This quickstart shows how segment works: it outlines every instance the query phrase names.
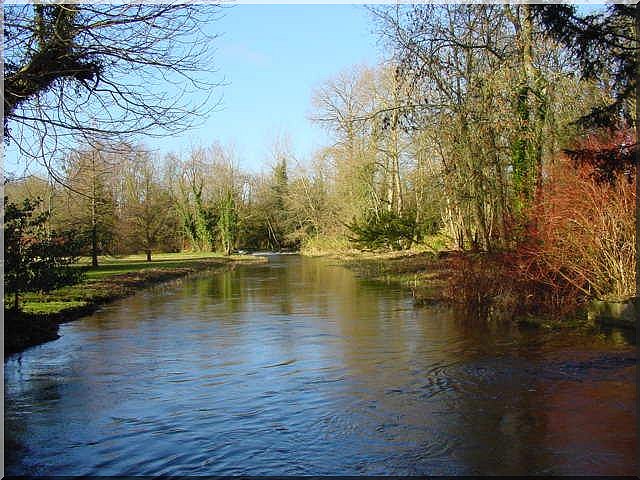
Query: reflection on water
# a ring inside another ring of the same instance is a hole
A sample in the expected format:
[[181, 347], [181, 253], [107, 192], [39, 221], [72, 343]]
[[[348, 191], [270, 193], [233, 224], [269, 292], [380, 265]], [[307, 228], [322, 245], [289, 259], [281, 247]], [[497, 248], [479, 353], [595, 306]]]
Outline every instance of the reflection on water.
[[140, 475], [451, 474], [633, 474], [636, 470], [635, 352], [617, 333], [599, 337], [544, 333], [465, 321], [443, 308], [413, 309], [409, 295], [395, 288], [355, 279], [349, 271], [323, 260], [286, 256], [270, 258], [270, 263], [159, 287], [108, 306], [89, 318], [62, 326], [62, 338], [9, 359], [5, 364], [5, 456], [6, 474], [95, 475]]

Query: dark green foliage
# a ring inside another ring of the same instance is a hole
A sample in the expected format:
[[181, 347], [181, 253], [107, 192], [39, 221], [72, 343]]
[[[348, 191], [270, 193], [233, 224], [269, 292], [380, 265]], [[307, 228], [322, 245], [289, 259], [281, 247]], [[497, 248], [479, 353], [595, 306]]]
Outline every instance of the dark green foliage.
[[238, 227], [238, 216], [234, 196], [231, 191], [227, 191], [223, 198], [219, 202], [219, 214], [217, 224], [218, 230], [218, 234], [221, 250], [226, 256], [231, 254], [236, 242]]
[[48, 213], [35, 213], [40, 201], [27, 199], [20, 205], [9, 203], [5, 196], [4, 236], [5, 244], [4, 280], [5, 293], [14, 295], [14, 309], [19, 309], [19, 296], [22, 291], [48, 291], [64, 285], [76, 283], [82, 279], [85, 271], [74, 266], [80, 246], [78, 236], [71, 232], [59, 233], [47, 230], [46, 225]]
[[426, 212], [418, 223], [416, 227], [416, 241], [420, 241], [423, 235], [434, 235], [438, 233], [441, 229], [443, 225], [442, 219], [438, 211], [434, 212]]
[[405, 214], [400, 215], [394, 212], [386, 211], [379, 213], [372, 212], [368, 214], [361, 220], [354, 219], [348, 227], [352, 234], [348, 238], [361, 248], [371, 249], [384, 248], [399, 250], [406, 248], [410, 248], [414, 240], [416, 232], [415, 215]]
[[283, 159], [274, 169], [272, 190], [275, 198], [275, 207], [281, 210], [285, 208], [284, 201], [288, 191], [288, 177], [286, 160]]
[[[545, 5], [535, 5], [534, 10], [546, 31], [565, 45], [578, 61], [583, 77], [597, 81], [612, 95], [612, 101], [605, 105], [595, 107], [578, 122], [584, 129], [625, 129], [634, 125], [639, 50], [636, 29], [636, 18], [638, 9], [637, 5], [609, 5], [602, 12], [581, 16], [573, 5]], [[606, 158], [600, 163], [605, 177], [625, 170], [635, 163], [637, 145], [634, 141], [631, 146], [622, 144], [622, 152], [616, 152], [615, 148], [604, 156], [614, 155], [613, 162]], [[574, 160], [590, 163], [599, 153], [586, 150], [569, 152]]]
[[294, 248], [299, 246], [296, 240], [291, 237], [297, 226], [294, 220], [290, 202], [291, 194], [291, 187], [288, 176], [286, 159], [281, 159], [276, 165], [268, 178], [264, 178], [256, 187], [255, 199], [248, 209], [243, 210], [238, 221], [236, 244], [238, 248], [253, 250], [280, 250]]
[[201, 196], [201, 189], [194, 191], [194, 201], [192, 206], [187, 203], [186, 205], [177, 204], [177, 211], [180, 217], [184, 233], [189, 242], [189, 246], [193, 251], [208, 252], [213, 250], [213, 234], [216, 230], [218, 218], [213, 208], [205, 206]]
[[282, 159], [274, 168], [271, 187], [271, 194], [269, 201], [267, 216], [268, 244], [270, 244], [270, 248], [279, 250], [283, 248], [292, 247], [285, 237], [292, 229], [287, 201], [289, 191], [287, 167], [286, 159]]
[[635, 37], [635, 28], [637, 9], [636, 5], [608, 5], [605, 11], [581, 16], [574, 5], [551, 4], [535, 5], [533, 9], [547, 32], [564, 44], [575, 56], [579, 62], [581, 71], [584, 77], [608, 83], [607, 87], [611, 88], [614, 98], [613, 103], [605, 108], [596, 108], [584, 119], [586, 123], [598, 126], [608, 126], [620, 120], [622, 116], [627, 116], [627, 122], [632, 120], [633, 112], [629, 111], [626, 101], [635, 95], [638, 60], [638, 48]]

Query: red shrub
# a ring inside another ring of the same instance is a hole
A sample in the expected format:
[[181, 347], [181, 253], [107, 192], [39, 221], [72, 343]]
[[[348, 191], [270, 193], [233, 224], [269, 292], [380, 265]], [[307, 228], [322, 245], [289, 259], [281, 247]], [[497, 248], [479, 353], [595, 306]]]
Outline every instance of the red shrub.
[[588, 296], [603, 299], [624, 299], [635, 295], [635, 185], [633, 181], [633, 172], [617, 173], [607, 182], [599, 181], [593, 165], [573, 165], [566, 159], [562, 159], [549, 170], [549, 179], [533, 213], [536, 228], [534, 233], [540, 247], [534, 256], [542, 266]]
[[[546, 170], [544, 182], [535, 204], [528, 213], [529, 222], [517, 229], [519, 242], [512, 250], [498, 253], [470, 254], [459, 254], [452, 260], [453, 271], [448, 295], [472, 308], [499, 307], [508, 315], [532, 314], [537, 315], [566, 315], [588, 298], [613, 299], [624, 299], [635, 295], [635, 191], [633, 166], [629, 165], [603, 179], [599, 166], [592, 163], [575, 164], [570, 158], [564, 156]], [[589, 149], [597, 150], [599, 140], [595, 137], [587, 140]], [[620, 143], [620, 138], [614, 138], [610, 143]], [[606, 143], [602, 149], [612, 146]]]

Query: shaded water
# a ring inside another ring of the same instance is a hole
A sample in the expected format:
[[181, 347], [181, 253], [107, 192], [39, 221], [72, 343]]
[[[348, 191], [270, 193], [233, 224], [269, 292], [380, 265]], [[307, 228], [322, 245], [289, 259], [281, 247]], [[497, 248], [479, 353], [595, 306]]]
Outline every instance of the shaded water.
[[152, 289], [108, 306], [88, 318], [61, 326], [61, 339], [32, 349], [5, 361], [5, 468], [7, 474], [94, 475], [131, 475], [458, 474], [634, 474], [636, 470], [635, 351], [618, 332], [600, 336], [551, 334], [469, 322], [440, 307], [413, 309], [410, 297], [399, 289], [354, 278], [352, 273], [327, 261], [293, 256], [276, 256], [266, 265], [240, 267], [237, 271], [190, 279]]

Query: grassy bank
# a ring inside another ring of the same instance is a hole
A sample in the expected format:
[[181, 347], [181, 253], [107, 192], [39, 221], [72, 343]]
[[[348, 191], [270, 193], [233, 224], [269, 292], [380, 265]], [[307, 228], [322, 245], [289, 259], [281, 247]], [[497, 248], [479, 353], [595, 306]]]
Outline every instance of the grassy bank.
[[[460, 267], [456, 262], [457, 253], [444, 251], [438, 253], [415, 251], [385, 252], [371, 252], [345, 251], [338, 253], [329, 253], [325, 252], [324, 256], [336, 260], [341, 264], [355, 272], [357, 276], [371, 280], [396, 284], [411, 290], [416, 305], [449, 304], [470, 314], [465, 308], [469, 307], [467, 299], [456, 297], [457, 290], [452, 287], [454, 275], [461, 275], [455, 269]], [[505, 298], [497, 298], [489, 302], [491, 307], [483, 313], [491, 312], [487, 318], [506, 319], [518, 322], [520, 326], [548, 329], [558, 329], [569, 328], [592, 329], [594, 324], [588, 320], [585, 312], [581, 311], [569, 316], [561, 317], [528, 314], [522, 315], [510, 315], [509, 303], [515, 300], [507, 295]]]
[[426, 237], [421, 244], [414, 244], [411, 250], [393, 251], [364, 251], [354, 248], [354, 244], [344, 237], [324, 236], [320, 235], [310, 239], [301, 247], [301, 254], [316, 257], [320, 256], [333, 259], [355, 272], [357, 276], [386, 283], [395, 283], [411, 290], [416, 305], [450, 302], [448, 287], [451, 270], [445, 239], [437, 235]]
[[346, 252], [326, 254], [329, 258], [335, 259], [361, 277], [377, 281], [399, 284], [411, 290], [415, 303], [419, 305], [448, 302], [452, 299], [448, 295], [448, 283], [451, 273], [448, 252], [435, 253], [416, 250], [378, 253], [351, 251]]
[[[233, 268], [240, 263], [265, 261], [260, 257], [237, 255], [226, 257], [211, 253], [156, 254], [152, 262], [146, 262], [144, 255], [135, 255], [119, 258], [104, 257], [100, 259], [100, 265], [95, 268], [90, 267], [83, 282], [73, 285], [60, 288], [47, 293], [27, 292], [21, 296], [22, 311], [18, 314], [8, 309], [12, 298], [5, 298], [5, 355], [57, 338], [58, 324], [79, 318], [94, 311], [102, 304], [131, 295], [137, 291], [148, 286], [204, 271], [220, 271]], [[89, 259], [81, 259], [79, 266], [89, 266]]]

